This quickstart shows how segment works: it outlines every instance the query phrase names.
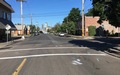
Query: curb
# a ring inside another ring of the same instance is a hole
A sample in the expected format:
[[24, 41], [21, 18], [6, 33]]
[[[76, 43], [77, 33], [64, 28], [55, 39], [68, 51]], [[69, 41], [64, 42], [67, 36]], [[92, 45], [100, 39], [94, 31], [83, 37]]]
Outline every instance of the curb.
[[25, 39], [16, 39], [18, 40], [9, 41], [8, 43], [6, 42], [2, 43], [2, 45], [0, 45], [0, 49], [5, 48], [7, 46], [14, 44], [16, 42], [23, 41]]
[[111, 53], [107, 51], [103, 52], [105, 53], [115, 57], [120, 58], [120, 54]]

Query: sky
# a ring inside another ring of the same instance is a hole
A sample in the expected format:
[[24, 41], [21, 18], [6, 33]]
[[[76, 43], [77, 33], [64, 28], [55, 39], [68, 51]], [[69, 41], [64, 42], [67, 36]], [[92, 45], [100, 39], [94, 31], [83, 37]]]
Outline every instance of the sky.
[[[52, 27], [57, 23], [62, 23], [63, 19], [67, 16], [68, 16], [69, 13], [72, 8], [79, 8], [81, 11], [82, 7], [82, 0], [26, 0], [26, 2], [23, 2], [23, 12], [24, 20], [24, 24], [29, 25], [31, 24], [30, 15], [31, 13], [32, 15], [32, 17], [33, 21], [32, 19], [33, 24], [40, 27], [47, 22], [49, 26], [53, 26]], [[12, 20], [14, 24], [21, 23], [20, 14], [20, 2], [18, 2], [15, 0], [6, 0], [12, 7], [13, 8], [15, 12], [12, 15]], [[88, 10], [88, 9], [92, 8], [92, 2], [89, 0], [85, 0], [85, 14]]]

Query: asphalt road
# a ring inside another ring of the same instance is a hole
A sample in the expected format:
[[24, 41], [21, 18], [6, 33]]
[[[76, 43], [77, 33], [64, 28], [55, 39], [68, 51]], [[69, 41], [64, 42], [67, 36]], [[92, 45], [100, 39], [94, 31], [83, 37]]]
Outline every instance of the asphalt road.
[[18, 74], [19, 75], [120, 75], [120, 59], [106, 54], [103, 52], [101, 51], [105, 51], [107, 48], [112, 47], [113, 47], [117, 44], [104, 43], [103, 41], [95, 40], [82, 40], [69, 37], [62, 37], [51, 35], [46, 35], [42, 34], [38, 36], [33, 36], [24, 40], [25, 41], [16, 42], [13, 44], [5, 48], [0, 50], [0, 75], [12, 75], [21, 64], [24, 58], [26, 61], [23, 65]]

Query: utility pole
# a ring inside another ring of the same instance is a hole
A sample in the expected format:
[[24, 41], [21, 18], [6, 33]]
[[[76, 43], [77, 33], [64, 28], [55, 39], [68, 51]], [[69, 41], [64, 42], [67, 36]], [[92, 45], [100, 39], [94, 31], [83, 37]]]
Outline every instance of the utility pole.
[[86, 36], [85, 35], [85, 25], [83, 24], [85, 24], [84, 20], [85, 22], [84, 17], [84, 0], [82, 0], [82, 37]]
[[30, 14], [31, 24], [32, 26], [32, 14]]
[[[24, 25], [23, 20], [23, 2], [25, 2], [25, 0], [17, 0], [15, 1], [19, 1], [21, 6], [20, 8], [21, 14], [21, 20], [22, 30], [24, 34], [23, 23]], [[24, 39], [24, 36], [21, 37]], [[22, 33], [22, 35], [23, 35], [23, 34]]]

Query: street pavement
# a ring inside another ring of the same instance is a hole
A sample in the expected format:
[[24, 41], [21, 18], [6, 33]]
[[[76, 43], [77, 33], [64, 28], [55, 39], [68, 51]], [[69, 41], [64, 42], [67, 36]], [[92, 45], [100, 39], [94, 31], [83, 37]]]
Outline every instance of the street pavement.
[[[89, 39], [76, 39], [69, 37], [61, 37], [48, 34], [41, 34], [38, 36], [32, 36], [28, 38], [23, 41], [15, 43], [11, 45], [6, 46], [6, 48], [0, 49], [0, 75], [14, 75], [16, 74], [12, 74], [15, 72], [19, 73], [17, 75], [120, 75], [120, 59], [104, 53], [104, 51], [110, 48], [116, 47], [119, 43], [120, 42], [114, 43], [116, 44], [104, 43], [106, 42], [101, 40], [95, 39], [97, 40]], [[26, 60], [24, 63], [23, 60], [26, 59]]]

